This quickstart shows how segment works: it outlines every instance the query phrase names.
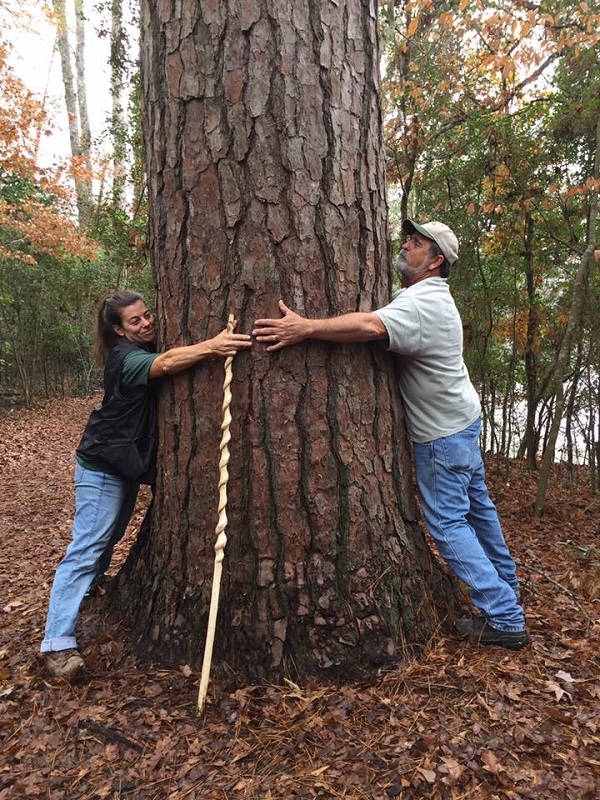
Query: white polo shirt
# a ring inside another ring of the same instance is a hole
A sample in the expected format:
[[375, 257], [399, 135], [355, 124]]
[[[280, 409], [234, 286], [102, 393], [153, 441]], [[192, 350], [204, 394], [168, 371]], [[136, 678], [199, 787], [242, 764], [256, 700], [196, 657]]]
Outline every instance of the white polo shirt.
[[386, 327], [389, 338], [389, 350], [397, 355], [400, 368], [399, 384], [404, 404], [408, 432], [412, 441], [422, 443], [457, 433], [473, 423], [481, 413], [479, 397], [471, 381], [462, 355], [463, 347], [462, 322], [445, 278], [433, 277], [421, 281], [396, 293], [389, 304], [375, 312]]

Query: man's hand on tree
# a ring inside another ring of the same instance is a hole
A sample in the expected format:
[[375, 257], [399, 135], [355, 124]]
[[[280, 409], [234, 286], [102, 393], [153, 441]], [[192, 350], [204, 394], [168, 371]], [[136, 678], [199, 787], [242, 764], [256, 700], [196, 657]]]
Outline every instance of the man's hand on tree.
[[278, 319], [255, 319], [254, 327], [252, 332], [257, 341], [267, 345], [267, 351], [276, 351], [288, 346], [297, 344], [310, 337], [310, 321], [291, 310], [280, 299], [279, 307], [283, 316]]

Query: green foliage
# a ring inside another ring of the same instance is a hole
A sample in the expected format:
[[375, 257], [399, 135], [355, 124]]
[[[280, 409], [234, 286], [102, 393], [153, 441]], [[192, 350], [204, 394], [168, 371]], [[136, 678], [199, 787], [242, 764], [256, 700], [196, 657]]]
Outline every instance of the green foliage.
[[[393, 235], [400, 236], [400, 218], [442, 219], [456, 231], [460, 242], [459, 260], [450, 277], [463, 316], [467, 363], [484, 397], [496, 392], [495, 403], [503, 403], [512, 396], [528, 396], [534, 414], [550, 401], [547, 377], [553, 368], [571, 303], [573, 278], [590, 233], [588, 225], [600, 100], [598, 4], [556, 3], [554, 8], [498, 1], [485, 5], [467, 0], [437, 3], [421, 1], [387, 5], [382, 17], [385, 48], [384, 115], [393, 201], [391, 215]], [[595, 275], [588, 295], [589, 313], [583, 331], [600, 318], [600, 286]]]
[[50, 198], [41, 197], [38, 189], [30, 177], [23, 177], [9, 173], [0, 166], [0, 200], [4, 201], [12, 205], [17, 205], [34, 196], [39, 199], [45, 200], [49, 204]]
[[98, 265], [100, 269], [113, 276], [112, 285], [116, 288], [133, 287], [152, 298], [154, 292], [151, 273], [146, 248], [146, 231], [147, 223], [145, 217], [131, 218], [124, 210], [113, 204], [103, 204], [97, 208], [91, 233], [101, 246], [98, 255]]
[[[106, 291], [133, 285], [152, 298], [152, 289], [144, 246], [145, 223], [142, 219], [131, 221], [125, 212], [114, 206], [104, 205], [97, 209], [95, 231], [97, 257], [93, 260], [63, 252], [35, 251], [31, 244], [21, 243], [19, 252], [32, 255], [30, 264], [19, 258], [0, 257], [0, 369], [2, 373], [2, 393], [17, 397], [29, 404], [40, 394], [47, 397], [58, 393], [89, 392], [98, 385], [98, 374], [91, 360], [91, 350], [98, 300]], [[1, 181], [0, 190], [3, 198], [14, 203], [25, 201], [33, 194], [40, 196], [40, 191], [30, 180], [9, 177]], [[13, 237], [15, 233], [0, 229], [0, 246]]]
[[[114, 287], [119, 288], [135, 288], [150, 299], [154, 297], [154, 286], [147, 249], [147, 223], [148, 211], [145, 190], [146, 183], [145, 162], [139, 105], [139, 72], [133, 76], [129, 101], [128, 128], [112, 132], [120, 152], [125, 149], [130, 155], [128, 181], [124, 176], [113, 185], [113, 191], [105, 198], [98, 201], [90, 233], [100, 245], [99, 260], [109, 269], [110, 264], [114, 273]], [[123, 195], [126, 184], [131, 196], [131, 208], [124, 208]]]
[[43, 253], [34, 264], [4, 260], [0, 262], [0, 284], [2, 288], [0, 303], [0, 341], [6, 343], [2, 350], [5, 369], [3, 392], [9, 391], [30, 404], [39, 393], [45, 396], [73, 391], [90, 391], [96, 379], [90, 356], [94, 309], [99, 297], [112, 277], [96, 263], [85, 259], [66, 256], [61, 260]]
[[[103, 184], [94, 210], [92, 228], [87, 223], [84, 235], [72, 221], [72, 193], [68, 183], [77, 172], [64, 165], [42, 170], [35, 160], [40, 136], [50, 128], [44, 108], [18, 79], [10, 66], [11, 46], [4, 36], [0, 38], [0, 71], [3, 81], [3, 97], [0, 103], [0, 150], [3, 156], [0, 173], [0, 393], [31, 403], [37, 396], [74, 391], [88, 391], [97, 384], [98, 376], [90, 357], [98, 300], [108, 290], [132, 286], [153, 299], [153, 286], [146, 253], [146, 221], [144, 160], [141, 144], [139, 105], [139, 77], [128, 34], [134, 27], [123, 25], [119, 36], [111, 35], [111, 92], [118, 105], [122, 96], [131, 104], [129, 110], [130, 123], [125, 125], [125, 114], [114, 114], [106, 134], [112, 144], [114, 169], [109, 192]], [[107, 21], [106, 31], [114, 30], [111, 24], [120, 8], [130, 23], [137, 12], [137, 4], [128, 0], [115, 4], [103, 1], [101, 5]], [[10, 8], [6, 8], [6, 22], [13, 19]]]

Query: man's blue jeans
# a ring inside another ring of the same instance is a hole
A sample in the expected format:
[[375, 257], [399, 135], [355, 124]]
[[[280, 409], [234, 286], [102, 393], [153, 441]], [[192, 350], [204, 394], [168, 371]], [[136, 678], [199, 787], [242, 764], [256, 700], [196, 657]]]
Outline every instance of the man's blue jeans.
[[96, 577], [103, 573], [110, 563], [114, 546], [123, 536], [134, 509], [139, 486], [114, 475], [85, 469], [77, 463], [75, 469], [75, 487], [76, 507], [71, 542], [65, 555], [58, 566], [51, 591], [44, 639], [41, 645], [41, 652], [57, 651], [76, 647], [76, 627], [81, 601]]
[[517, 631], [525, 628], [524, 612], [518, 602], [519, 588], [515, 562], [511, 556], [503, 535], [495, 506], [489, 496], [479, 442], [481, 423], [479, 418], [462, 432], [425, 443], [413, 443], [417, 483], [426, 524], [442, 556], [458, 577], [470, 587], [472, 601], [483, 613], [491, 626], [502, 631]]

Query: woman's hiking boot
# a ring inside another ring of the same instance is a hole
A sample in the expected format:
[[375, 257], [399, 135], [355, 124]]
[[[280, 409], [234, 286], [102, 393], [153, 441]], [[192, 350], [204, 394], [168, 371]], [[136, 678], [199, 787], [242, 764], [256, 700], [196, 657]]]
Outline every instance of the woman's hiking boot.
[[51, 675], [55, 677], [71, 677], [81, 672], [85, 666], [83, 659], [77, 649], [65, 649], [67, 650], [53, 651], [45, 653], [45, 662], [46, 668]]

